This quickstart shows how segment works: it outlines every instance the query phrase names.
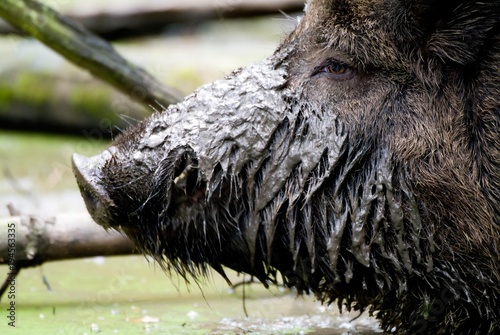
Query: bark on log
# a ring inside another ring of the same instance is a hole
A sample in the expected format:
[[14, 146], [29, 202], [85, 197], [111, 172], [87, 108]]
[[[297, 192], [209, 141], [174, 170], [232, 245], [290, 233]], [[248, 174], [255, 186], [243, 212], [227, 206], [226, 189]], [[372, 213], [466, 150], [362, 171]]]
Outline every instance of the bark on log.
[[120, 130], [125, 129], [150, 115], [154, 111], [150, 108], [145, 108], [101, 81], [90, 78], [83, 78], [75, 71], [68, 70], [67, 66], [50, 73], [45, 70], [39, 71], [20, 61], [16, 68], [10, 68], [5, 71], [0, 71], [0, 129], [9, 129], [81, 135], [91, 133], [97, 135], [91, 137], [99, 139], [108, 138], [118, 134]]
[[166, 87], [157, 81], [143, 69], [128, 62], [117, 53], [110, 44], [95, 35], [72, 20], [64, 17], [48, 7], [32, 0], [1, 0], [0, 5], [0, 16], [17, 28], [36, 38], [77, 65], [87, 70], [96, 77], [105, 81], [146, 106], [156, 106], [160, 104], [164, 106], [180, 101], [181, 97], [175, 90]]
[[[143, 2], [134, 5], [127, 4], [116, 6], [103, 4], [102, 6], [82, 9], [78, 5], [72, 10], [65, 11], [66, 15], [83, 25], [95, 33], [107, 38], [115, 38], [142, 33], [158, 32], [167, 25], [178, 23], [198, 23], [202, 21], [227, 18], [237, 18], [264, 15], [277, 14], [281, 11], [288, 13], [302, 11], [305, 0], [237, 0], [185, 1]], [[0, 33], [14, 33], [17, 31], [9, 26], [0, 22]]]
[[89, 215], [85, 214], [70, 214], [58, 215], [52, 218], [44, 218], [37, 216], [22, 215], [0, 219], [0, 264], [19, 264], [23, 267], [38, 265], [48, 261], [98, 256], [125, 255], [134, 253], [135, 249], [131, 241], [116, 231], [106, 231], [92, 220]]

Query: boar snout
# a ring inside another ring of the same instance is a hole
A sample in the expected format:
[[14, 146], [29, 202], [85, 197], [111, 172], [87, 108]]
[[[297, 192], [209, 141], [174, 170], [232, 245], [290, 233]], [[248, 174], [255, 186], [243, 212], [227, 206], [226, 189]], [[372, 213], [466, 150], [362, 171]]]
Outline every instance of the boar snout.
[[[73, 169], [82, 197], [91, 216], [94, 220], [105, 228], [116, 227], [126, 224], [133, 215], [151, 206], [150, 202], [151, 198], [160, 198], [163, 208], [161, 215], [172, 216], [179, 212], [186, 211], [188, 207], [201, 203], [204, 198], [206, 183], [201, 177], [198, 170], [196, 157], [192, 149], [184, 147], [175, 148], [155, 167], [154, 171], [144, 174], [149, 178], [135, 178], [117, 185], [107, 191], [105, 185], [110, 176], [104, 176], [102, 171], [108, 160], [113, 159], [114, 146], [108, 150], [99, 155], [89, 158], [76, 154], [72, 157]], [[151, 191], [133, 208], [129, 208], [130, 212], [127, 218], [120, 216], [110, 193], [117, 192], [130, 186], [134, 189], [138, 187], [148, 187]]]

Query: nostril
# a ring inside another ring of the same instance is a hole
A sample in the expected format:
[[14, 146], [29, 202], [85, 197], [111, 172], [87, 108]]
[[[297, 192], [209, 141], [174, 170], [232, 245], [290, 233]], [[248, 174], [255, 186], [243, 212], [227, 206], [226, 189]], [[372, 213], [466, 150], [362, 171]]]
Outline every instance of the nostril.
[[82, 197], [91, 216], [96, 222], [104, 226], [109, 226], [110, 217], [109, 210], [112, 206], [113, 203], [108, 194], [105, 188], [102, 184], [102, 179], [98, 167], [100, 166], [99, 162], [103, 160], [103, 157], [97, 156], [91, 158], [87, 158], [80, 155], [74, 154], [72, 158], [73, 171], [75, 175]]

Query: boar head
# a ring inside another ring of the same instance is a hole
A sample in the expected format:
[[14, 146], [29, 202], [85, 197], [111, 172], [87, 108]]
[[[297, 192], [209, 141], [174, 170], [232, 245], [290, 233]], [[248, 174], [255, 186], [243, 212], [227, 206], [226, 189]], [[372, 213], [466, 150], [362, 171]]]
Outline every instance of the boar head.
[[154, 257], [164, 268], [195, 276], [203, 275], [210, 266], [223, 274], [223, 266], [251, 274], [266, 284], [281, 275], [285, 285], [296, 287], [301, 292], [314, 292], [320, 300], [374, 313], [387, 331], [429, 334], [469, 333], [479, 334], [499, 332], [500, 300], [499, 278], [500, 194], [500, 2], [377, 0], [312, 0], [306, 6], [305, 16], [272, 56], [261, 62], [236, 71], [225, 79], [200, 88], [182, 102], [156, 114], [120, 136], [108, 150], [92, 158], [73, 156], [74, 170], [83, 196], [93, 219], [104, 227], [122, 230], [144, 252]]

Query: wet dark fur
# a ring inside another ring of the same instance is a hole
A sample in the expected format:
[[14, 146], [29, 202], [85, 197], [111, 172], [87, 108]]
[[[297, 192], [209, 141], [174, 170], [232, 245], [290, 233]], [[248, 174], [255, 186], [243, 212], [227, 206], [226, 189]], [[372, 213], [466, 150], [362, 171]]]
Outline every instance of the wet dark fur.
[[[307, 292], [311, 291], [325, 302], [373, 312], [385, 330], [409, 334], [500, 334], [500, 25], [500, 1], [418, 1], [318, 0], [310, 3], [306, 16], [280, 48], [293, 50], [282, 60], [276, 52], [275, 67], [286, 67], [288, 74], [286, 87], [276, 89], [296, 117], [283, 120], [268, 141], [267, 154], [258, 160], [245, 162], [243, 169], [223, 168], [215, 163], [211, 180], [204, 180], [196, 171], [197, 153], [188, 147], [179, 147], [167, 154], [154, 171], [122, 166], [122, 159], [134, 151], [144, 128], [129, 131], [115, 143], [119, 153], [104, 166], [104, 183], [117, 207], [112, 209], [112, 222], [123, 223], [121, 227], [144, 252], [151, 254], [168, 269], [196, 276], [205, 274], [209, 266], [223, 273], [222, 265], [251, 274], [263, 281], [277, 281], [279, 272], [286, 284]], [[260, 187], [274, 178], [272, 172], [288, 149], [315, 133], [326, 115], [337, 115], [331, 130], [338, 136], [338, 148], [327, 148], [313, 171], [304, 179], [299, 162], [270, 202], [260, 205]], [[313, 76], [316, 67], [331, 57], [349, 67], [355, 75], [349, 80]], [[185, 170], [187, 163], [192, 165], [184, 192], [171, 182]], [[329, 161], [327, 150], [338, 150], [338, 161]], [[230, 158], [236, 163], [242, 153], [235, 147]]]

